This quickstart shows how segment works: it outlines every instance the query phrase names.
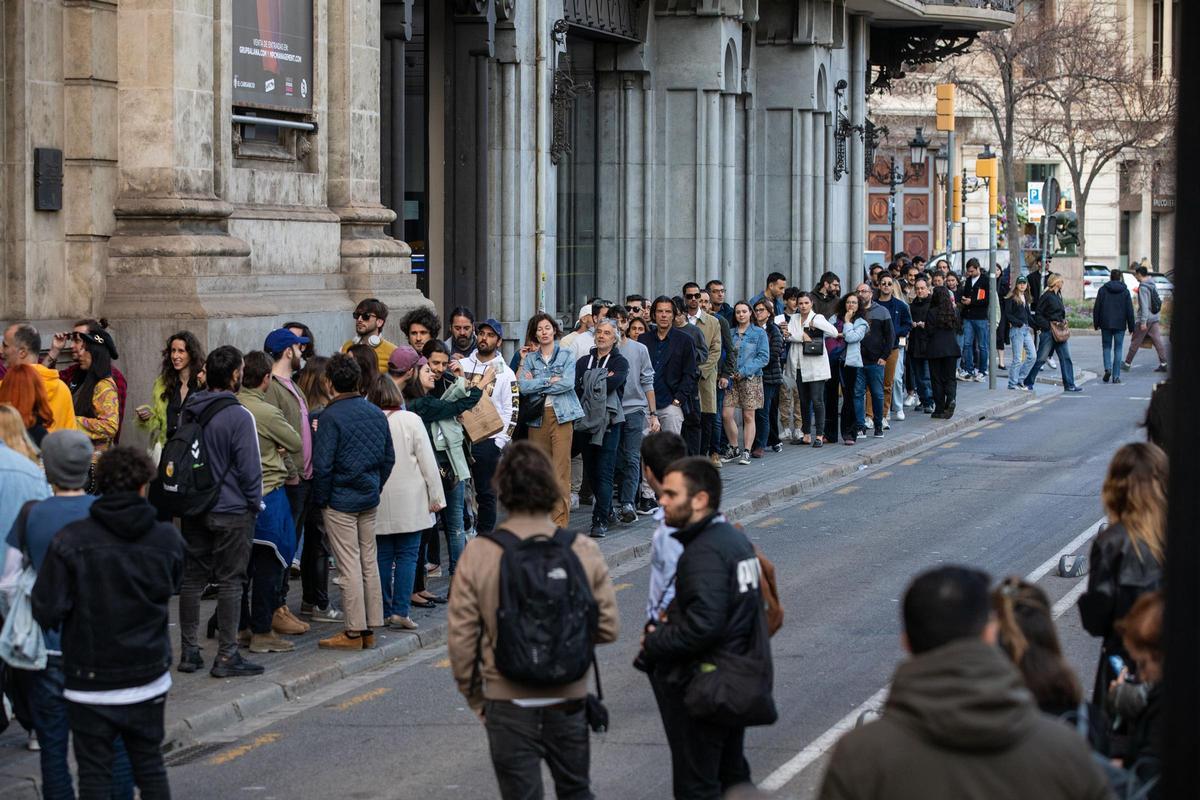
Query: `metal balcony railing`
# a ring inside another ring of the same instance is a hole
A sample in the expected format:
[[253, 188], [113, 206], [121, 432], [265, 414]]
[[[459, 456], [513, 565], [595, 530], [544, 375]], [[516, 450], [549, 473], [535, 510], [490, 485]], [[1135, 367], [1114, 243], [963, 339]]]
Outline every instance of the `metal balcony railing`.
[[973, 8], [1011, 13], [1015, 13], [1017, 0], [921, 0], [928, 5], [934, 5], [951, 6]]

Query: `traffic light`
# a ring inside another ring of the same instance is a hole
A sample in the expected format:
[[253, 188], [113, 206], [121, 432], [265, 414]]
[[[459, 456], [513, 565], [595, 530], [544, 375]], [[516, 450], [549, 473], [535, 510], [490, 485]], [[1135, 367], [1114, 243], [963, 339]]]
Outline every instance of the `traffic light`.
[[989, 215], [994, 217], [998, 216], [999, 211], [998, 196], [998, 181], [993, 177], [988, 182], [989, 208]]
[[961, 222], [962, 216], [962, 203], [963, 199], [962, 188], [962, 177], [959, 175], [953, 176], [952, 191], [952, 222], [957, 223]]
[[936, 85], [936, 130], [950, 132], [955, 130], [955, 116], [954, 105], [955, 85], [950, 83]]

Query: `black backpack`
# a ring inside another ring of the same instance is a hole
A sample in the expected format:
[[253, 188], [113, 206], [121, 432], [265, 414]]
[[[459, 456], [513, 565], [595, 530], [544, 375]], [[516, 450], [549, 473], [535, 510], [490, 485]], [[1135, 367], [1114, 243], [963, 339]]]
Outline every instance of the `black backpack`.
[[203, 430], [212, 418], [223, 409], [240, 404], [234, 397], [215, 399], [200, 415], [180, 424], [163, 448], [158, 467], [159, 498], [164, 510], [176, 517], [190, 517], [204, 514], [216, 504], [224, 476], [214, 476], [203, 441]]
[[516, 683], [539, 686], [557, 686], [571, 683], [583, 677], [592, 663], [594, 638], [598, 627], [598, 608], [582, 565], [571, 547], [577, 533], [560, 529], [551, 537], [538, 536], [522, 539], [503, 528], [479, 535], [499, 545], [503, 551], [500, 564], [499, 603], [497, 614], [497, 638], [494, 649], [496, 667], [506, 678]]
[[1162, 303], [1156, 287], [1152, 281], [1145, 281], [1150, 291], [1150, 308], [1149, 310], [1151, 314], [1160, 314]]

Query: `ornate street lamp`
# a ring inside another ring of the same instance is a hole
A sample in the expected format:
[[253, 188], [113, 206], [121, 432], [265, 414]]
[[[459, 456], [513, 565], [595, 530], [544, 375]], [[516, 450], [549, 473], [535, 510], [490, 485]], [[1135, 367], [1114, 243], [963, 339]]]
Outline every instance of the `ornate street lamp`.
[[[895, 155], [890, 155], [886, 171], [880, 170], [877, 165], [872, 165], [869, 174], [877, 183], [889, 185], [889, 211], [891, 252], [892, 256], [902, 248], [897, 248], [896, 235], [896, 204], [895, 199], [897, 186], [923, 178], [925, 174], [925, 161], [929, 143], [924, 137], [921, 127], [916, 127], [916, 136], [908, 143], [911, 170], [902, 166], [897, 167]], [[873, 150], [868, 147], [868, 153], [873, 154]]]

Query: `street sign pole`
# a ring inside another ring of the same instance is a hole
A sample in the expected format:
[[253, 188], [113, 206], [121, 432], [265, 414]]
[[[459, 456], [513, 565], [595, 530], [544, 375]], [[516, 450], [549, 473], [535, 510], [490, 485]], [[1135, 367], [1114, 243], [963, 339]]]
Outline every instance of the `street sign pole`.
[[[997, 348], [996, 335], [999, 322], [999, 299], [997, 295], [997, 281], [995, 273], [997, 258], [997, 225], [998, 217], [994, 210], [989, 216], [989, 254], [988, 277], [989, 293], [988, 316], [989, 367], [988, 374], [988, 387], [990, 391], [996, 388], [997, 364]], [[994, 197], [994, 190], [989, 184], [989, 192]]]

